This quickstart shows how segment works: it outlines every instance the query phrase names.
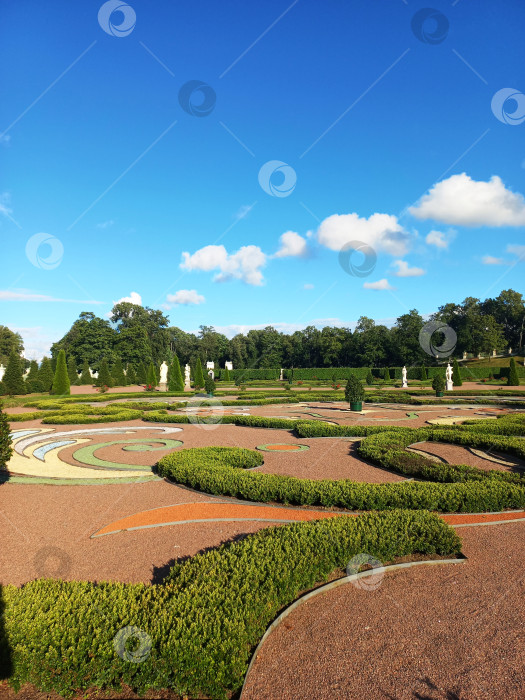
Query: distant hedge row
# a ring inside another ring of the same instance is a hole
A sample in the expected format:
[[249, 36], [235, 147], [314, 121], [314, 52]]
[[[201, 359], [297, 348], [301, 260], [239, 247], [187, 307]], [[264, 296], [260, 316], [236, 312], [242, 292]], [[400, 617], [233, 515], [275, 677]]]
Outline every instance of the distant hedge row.
[[[351, 373], [364, 380], [371, 368], [374, 379], [381, 379], [384, 368], [377, 368], [361, 367], [357, 368], [345, 367], [335, 368], [293, 368], [293, 380], [314, 380], [331, 381], [335, 375], [336, 380], [348, 379]], [[508, 378], [510, 367], [460, 367], [461, 379], [474, 381], [492, 376], [496, 378]], [[407, 367], [407, 379], [412, 380], [421, 380], [421, 367]], [[427, 376], [429, 380], [438, 375], [444, 375], [445, 367], [426, 367]], [[402, 367], [390, 367], [391, 378], [402, 380]], [[525, 379], [525, 367], [518, 365], [518, 375]], [[283, 375], [286, 380], [292, 376], [292, 369], [285, 369]]]

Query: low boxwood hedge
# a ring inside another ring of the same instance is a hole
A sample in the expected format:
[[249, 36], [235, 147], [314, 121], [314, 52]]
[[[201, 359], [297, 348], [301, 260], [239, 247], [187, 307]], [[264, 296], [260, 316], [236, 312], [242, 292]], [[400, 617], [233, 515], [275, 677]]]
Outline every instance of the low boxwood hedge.
[[[343, 570], [354, 556], [364, 552], [386, 563], [398, 557], [420, 554], [456, 555], [460, 550], [460, 541], [454, 530], [429, 512], [393, 511], [367, 514], [357, 518], [337, 517], [325, 520], [269, 528], [174, 565], [166, 581], [155, 585], [44, 580], [31, 581], [20, 588], [4, 586], [3, 634], [0, 631], [0, 653], [4, 674], [16, 691], [27, 682], [44, 692], [54, 691], [66, 697], [88, 689], [121, 690], [123, 683], [142, 696], [148, 691], [171, 690], [183, 697], [206, 697], [224, 700], [240, 690], [252, 652], [274, 617], [304, 591], [326, 581], [334, 571]], [[142, 634], [141, 663], [125, 660], [124, 649], [132, 653], [134, 638], [117, 653], [116, 641], [133, 628]]]
[[105, 414], [93, 415], [86, 413], [72, 413], [67, 412], [49, 416], [42, 419], [42, 423], [47, 424], [57, 424], [61, 425], [70, 424], [90, 424], [97, 423], [116, 422], [134, 420], [141, 418], [143, 414], [142, 411], [123, 410], [118, 412], [113, 412]]

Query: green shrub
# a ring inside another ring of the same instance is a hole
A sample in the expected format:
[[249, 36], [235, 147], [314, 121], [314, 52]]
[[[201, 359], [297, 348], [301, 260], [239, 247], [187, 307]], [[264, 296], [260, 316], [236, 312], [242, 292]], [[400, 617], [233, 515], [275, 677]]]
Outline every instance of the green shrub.
[[8, 418], [2, 411], [2, 405], [0, 402], [0, 470], [5, 469], [8, 462], [12, 454], [12, 448]]
[[67, 362], [67, 371], [70, 384], [71, 385], [75, 384], [79, 377], [77, 370], [76, 365], [74, 358], [70, 356]]
[[113, 386], [127, 386], [127, 381], [124, 372], [121, 358], [117, 357], [112, 367], [111, 371], [111, 375], [113, 382]]
[[221, 374], [221, 380], [223, 380], [225, 382], [231, 382], [230, 371], [227, 366], [225, 368]]
[[10, 354], [2, 381], [7, 394], [12, 395], [10, 396], [25, 394], [26, 392], [26, 386], [23, 377], [23, 373], [21, 359], [14, 349]]
[[366, 376], [366, 382], [368, 385], [372, 385], [374, 381], [374, 378], [371, 370], [369, 370]]
[[111, 388], [113, 385], [113, 380], [110, 373], [108, 363], [106, 358], [103, 358], [101, 362], [99, 367], [98, 376], [95, 382], [97, 386], [102, 387], [106, 386]]
[[61, 349], [58, 355], [56, 368], [51, 393], [55, 395], [66, 395], [70, 394], [70, 380], [69, 380], [66, 362], [65, 351]]
[[214, 381], [210, 375], [207, 375], [205, 379], [205, 385], [204, 387], [207, 394], [213, 396], [216, 390], [216, 386]]
[[205, 384], [202, 366], [200, 358], [197, 358], [196, 364], [194, 370], [194, 386], [196, 389], [200, 389], [204, 388], [204, 384]]
[[365, 396], [365, 391], [363, 386], [361, 382], [356, 375], [352, 374], [349, 378], [346, 385], [345, 390], [345, 397], [346, 401], [351, 402], [360, 402], [364, 400]]
[[54, 376], [50, 359], [48, 357], [44, 357], [41, 363], [39, 370], [39, 379], [44, 386], [44, 391], [50, 392], [52, 387]]
[[32, 381], [28, 380], [26, 382], [26, 387], [27, 393], [45, 393], [45, 388], [43, 384], [40, 380], [37, 379]]
[[61, 413], [43, 418], [41, 423], [48, 424], [86, 424], [127, 421], [134, 420], [142, 417], [142, 411], [122, 410], [122, 411], [108, 414], [92, 415], [84, 413]]
[[519, 386], [520, 382], [517, 369], [516, 363], [514, 358], [511, 358], [510, 363], [508, 380], [507, 381], [507, 386]]
[[136, 374], [134, 368], [132, 364], [128, 364], [127, 366], [126, 373], [126, 384], [129, 385], [133, 385], [137, 384], [137, 379]]
[[445, 380], [441, 373], [440, 375], [435, 375], [432, 381], [432, 386], [436, 393], [440, 393], [444, 392], [445, 388]]
[[154, 364], [151, 362], [148, 368], [147, 373], [146, 385], [148, 390], [153, 390], [157, 386], [158, 382], [157, 376]]
[[82, 372], [80, 377], [80, 381], [81, 385], [93, 385], [93, 380], [91, 376], [88, 360], [84, 360], [82, 367]]
[[177, 355], [174, 355], [172, 362], [169, 368], [168, 377], [168, 391], [184, 391], [184, 379], [183, 379], [179, 360]]
[[454, 359], [453, 362], [452, 375], [452, 379], [454, 386], [461, 386], [463, 382], [462, 381], [460, 368], [457, 359]]
[[[239, 694], [252, 652], [275, 616], [305, 591], [327, 581], [333, 572], [344, 569], [355, 555], [365, 552], [383, 562], [414, 555], [456, 555], [462, 546], [456, 532], [431, 513], [396, 511], [369, 514], [356, 518], [341, 517], [269, 528], [175, 564], [164, 583], [155, 585], [43, 580], [31, 581], [20, 588], [5, 586], [5, 636], [0, 643], [13, 652], [9, 683], [16, 689], [29, 682], [39, 690], [69, 696], [88, 689], [121, 690], [123, 684], [142, 697], [151, 689], [156, 696], [163, 688], [183, 697], [207, 697], [221, 700]], [[114, 641], [119, 631], [131, 625], [144, 631], [152, 642], [149, 652], [140, 664], [122, 660], [115, 651]]]
[[30, 367], [29, 372], [26, 378], [26, 382], [29, 382], [38, 381], [39, 377], [38, 362], [37, 364], [36, 360], [32, 360], [30, 363]]

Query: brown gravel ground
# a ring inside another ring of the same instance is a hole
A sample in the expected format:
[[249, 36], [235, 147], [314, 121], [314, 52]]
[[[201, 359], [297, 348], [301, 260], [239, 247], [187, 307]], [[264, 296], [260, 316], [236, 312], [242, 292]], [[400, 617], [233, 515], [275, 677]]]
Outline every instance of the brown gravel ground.
[[460, 529], [464, 553], [470, 558], [465, 564], [415, 568], [386, 575], [380, 587], [374, 591], [360, 589], [349, 584], [322, 595], [295, 610], [267, 639], [249, 676], [243, 700], [283, 700], [300, 698], [306, 700], [378, 698], [440, 700], [516, 700], [524, 698], [525, 663], [523, 653], [525, 575], [524, 535], [525, 523]]
[[[415, 449], [440, 457], [450, 464], [462, 464], [486, 470], [514, 471], [512, 467], [508, 466], [486, 459], [484, 459], [474, 454], [467, 448], [454, 445], [431, 442], [425, 442], [415, 445]], [[524, 466], [522, 461], [514, 458], [509, 455], [502, 456], [505, 460], [512, 463], [517, 466]]]

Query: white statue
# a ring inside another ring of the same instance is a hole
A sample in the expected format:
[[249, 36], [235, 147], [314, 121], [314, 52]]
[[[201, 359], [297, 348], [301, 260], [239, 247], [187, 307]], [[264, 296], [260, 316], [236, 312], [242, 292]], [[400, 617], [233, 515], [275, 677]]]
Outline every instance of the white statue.
[[186, 364], [185, 367], [185, 384], [186, 386], [190, 386], [190, 375], [191, 369], [189, 364]]
[[407, 378], [407, 371], [406, 366], [403, 366], [402, 371], [402, 388], [406, 388], [408, 387]]
[[168, 366], [165, 361], [163, 362], [160, 367], [160, 384], [167, 384]]
[[206, 364], [206, 369], [209, 370], [214, 370], [214, 361], [207, 361]]
[[449, 362], [447, 365], [446, 372], [446, 390], [449, 391], [453, 390], [453, 386], [452, 373], [453, 371], [451, 366]]
[[233, 369], [233, 365], [232, 361], [225, 361], [225, 369], [227, 369], [230, 371], [234, 370]]
[[2, 365], [4, 364], [0, 364], [0, 381], [1, 381], [4, 375], [6, 368]]

